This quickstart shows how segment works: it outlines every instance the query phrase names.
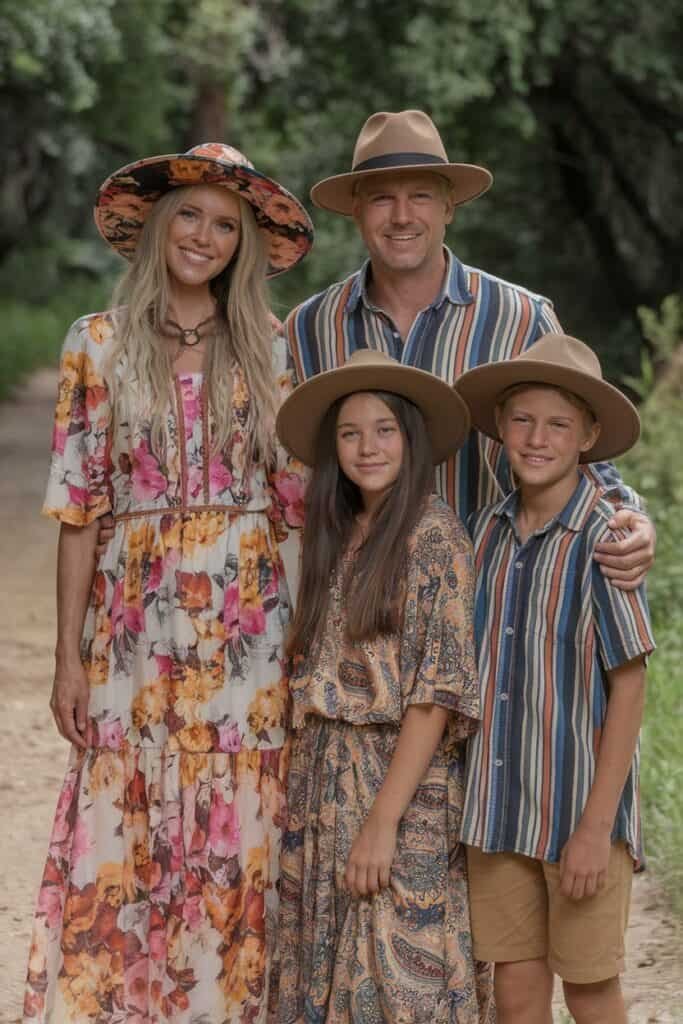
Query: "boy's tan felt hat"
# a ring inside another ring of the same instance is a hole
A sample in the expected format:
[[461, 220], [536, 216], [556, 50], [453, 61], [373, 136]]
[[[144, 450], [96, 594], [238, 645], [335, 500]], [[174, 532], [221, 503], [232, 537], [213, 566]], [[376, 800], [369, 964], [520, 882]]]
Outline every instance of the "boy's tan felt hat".
[[581, 462], [596, 462], [614, 458], [630, 449], [637, 442], [640, 432], [640, 419], [636, 408], [619, 390], [604, 380], [598, 357], [586, 344], [570, 336], [556, 333], [545, 334], [524, 352], [512, 359], [488, 364], [472, 369], [458, 379], [456, 387], [469, 406], [473, 426], [490, 437], [500, 440], [495, 420], [495, 408], [506, 390], [518, 384], [548, 385], [570, 392], [583, 400], [592, 411], [602, 430], [594, 446], [580, 457]]
[[434, 124], [427, 114], [418, 110], [406, 110], [395, 113], [379, 112], [371, 115], [362, 127], [356, 143], [351, 172], [324, 179], [313, 186], [310, 193], [312, 201], [321, 208], [346, 215], [352, 212], [354, 186], [360, 179], [375, 175], [404, 171], [435, 172], [448, 180], [452, 187], [452, 200], [456, 206], [475, 198], [487, 191], [493, 180], [491, 173], [486, 169], [477, 165], [449, 162], [442, 140]]
[[434, 462], [439, 463], [458, 449], [466, 439], [470, 428], [470, 419], [466, 403], [450, 385], [431, 373], [401, 364], [382, 352], [368, 349], [357, 349], [342, 367], [316, 375], [297, 387], [281, 407], [276, 424], [279, 439], [287, 449], [305, 464], [313, 466], [318, 432], [326, 412], [337, 399], [362, 391], [382, 391], [397, 394], [413, 402], [422, 412], [432, 447]]

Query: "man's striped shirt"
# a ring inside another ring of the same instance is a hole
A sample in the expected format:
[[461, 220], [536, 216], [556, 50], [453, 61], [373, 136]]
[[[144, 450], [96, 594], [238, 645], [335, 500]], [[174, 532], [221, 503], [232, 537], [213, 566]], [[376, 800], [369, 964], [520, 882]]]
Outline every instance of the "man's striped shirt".
[[[464, 371], [490, 361], [507, 360], [525, 350], [543, 334], [561, 329], [549, 300], [486, 273], [463, 265], [448, 249], [444, 249], [447, 263], [442, 291], [432, 304], [418, 314], [404, 342], [388, 314], [372, 304], [367, 293], [368, 276], [372, 271], [368, 260], [356, 274], [305, 301], [288, 316], [286, 328], [297, 375], [300, 382], [318, 373], [340, 367], [357, 348], [372, 348], [387, 353], [405, 364], [435, 373], [452, 385]], [[499, 445], [473, 430], [460, 452], [437, 468], [437, 490], [463, 520], [472, 512], [510, 492], [513, 486], [508, 463]], [[591, 467], [617, 503], [639, 508], [638, 497], [623, 485], [614, 467], [605, 463]]]
[[[471, 516], [468, 524], [474, 543], [477, 574], [475, 625], [482, 693], [483, 722], [480, 731], [468, 742], [467, 785], [461, 840], [489, 852], [510, 851], [555, 863], [579, 821], [593, 783], [600, 740], [607, 709], [607, 672], [654, 648], [644, 588], [628, 593], [608, 584], [594, 558], [595, 544], [611, 537], [607, 523], [614, 510], [600, 489], [584, 473], [563, 512], [521, 544], [515, 531], [518, 493]], [[624, 840], [637, 861], [640, 849], [637, 753], [619, 803], [612, 840]]]

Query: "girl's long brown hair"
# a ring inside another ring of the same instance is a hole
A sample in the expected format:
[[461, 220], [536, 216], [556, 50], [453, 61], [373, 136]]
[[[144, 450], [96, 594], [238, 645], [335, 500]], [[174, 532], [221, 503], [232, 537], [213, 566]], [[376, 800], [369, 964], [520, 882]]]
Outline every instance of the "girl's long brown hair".
[[[407, 541], [423, 510], [425, 499], [432, 490], [434, 477], [431, 446], [422, 414], [409, 400], [391, 393], [374, 392], [396, 416], [404, 441], [403, 461], [397, 478], [374, 517], [367, 537], [358, 551], [346, 587], [348, 636], [353, 641], [369, 640], [380, 634], [396, 632], [400, 624], [400, 593], [406, 565]], [[315, 465], [307, 491], [299, 597], [288, 644], [288, 653], [292, 656], [306, 653], [318, 645], [322, 637], [328, 610], [332, 577], [350, 541], [355, 517], [363, 508], [360, 490], [340, 469], [336, 446], [336, 430], [339, 411], [347, 395], [333, 403], [324, 418], [317, 437]]]

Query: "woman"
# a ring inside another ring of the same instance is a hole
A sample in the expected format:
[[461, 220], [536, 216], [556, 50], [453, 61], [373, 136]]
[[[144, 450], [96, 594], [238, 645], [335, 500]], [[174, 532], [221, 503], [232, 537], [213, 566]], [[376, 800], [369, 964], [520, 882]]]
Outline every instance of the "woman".
[[451, 509], [433, 494], [433, 465], [456, 450], [468, 434], [469, 412], [455, 391], [435, 376], [403, 365], [376, 351], [357, 350], [344, 367], [314, 377], [295, 391], [279, 411], [278, 429], [282, 442], [313, 470], [307, 494], [300, 593], [288, 647], [295, 660], [290, 680], [294, 731], [288, 785], [288, 825], [283, 841], [280, 923], [281, 974], [278, 1013], [279, 1024], [380, 1024], [478, 1024], [493, 1017], [489, 970], [473, 962], [464, 851], [458, 840], [463, 794], [463, 741], [477, 727], [480, 711], [472, 619], [474, 573], [469, 537]]
[[[58, 808], [39, 899], [30, 958], [24, 1016], [31, 1021], [77, 1022], [216, 1021], [257, 1023], [266, 1020], [277, 898], [278, 858], [284, 806], [284, 715], [286, 700], [281, 644], [290, 606], [278, 544], [301, 520], [302, 478], [274, 441], [275, 411], [291, 385], [285, 347], [266, 305], [265, 277], [288, 270], [304, 256], [313, 241], [310, 221], [298, 201], [229, 146], [208, 143], [183, 154], [145, 159], [115, 172], [100, 189], [94, 217], [105, 240], [131, 261], [109, 312], [77, 320], [64, 342], [46, 512], [61, 522], [58, 562], [58, 641], [52, 707], [58, 729], [75, 747]], [[98, 516], [112, 511], [116, 533], [99, 565], [94, 563]]]

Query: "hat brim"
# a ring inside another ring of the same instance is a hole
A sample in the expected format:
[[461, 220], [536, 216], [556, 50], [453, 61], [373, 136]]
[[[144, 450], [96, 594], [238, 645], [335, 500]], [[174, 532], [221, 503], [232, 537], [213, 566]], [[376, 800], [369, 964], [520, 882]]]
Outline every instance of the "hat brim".
[[327, 178], [314, 185], [310, 193], [311, 199], [316, 206], [326, 210], [348, 216], [352, 214], [355, 184], [362, 180], [384, 174], [398, 174], [427, 172], [439, 175], [450, 182], [453, 190], [452, 198], [455, 205], [461, 205], [479, 197], [491, 187], [493, 176], [488, 170], [477, 165], [458, 163], [429, 163], [406, 164], [395, 166], [385, 166], [362, 171], [348, 173]]
[[589, 406], [601, 428], [599, 436], [593, 447], [579, 457], [581, 462], [597, 462], [612, 459], [629, 450], [637, 441], [640, 435], [640, 419], [636, 408], [619, 390], [606, 381], [572, 369], [539, 360], [521, 358], [485, 365], [472, 369], [458, 379], [455, 386], [468, 405], [473, 426], [491, 438], [501, 441], [495, 419], [495, 409], [504, 391], [516, 385], [548, 385], [570, 392], [580, 398]]
[[373, 366], [364, 364], [346, 366], [316, 375], [296, 388], [280, 408], [276, 424], [277, 434], [284, 447], [302, 462], [310, 466], [314, 465], [317, 437], [322, 421], [327, 411], [336, 400], [361, 391], [382, 391], [397, 394], [413, 402], [422, 412], [431, 444], [434, 463], [437, 464], [455, 452], [466, 441], [470, 428], [470, 417], [466, 403], [451, 386], [428, 372], [398, 364]]
[[127, 259], [132, 259], [144, 224], [154, 204], [160, 197], [176, 187], [213, 184], [228, 188], [251, 205], [260, 231], [264, 234], [268, 253], [268, 277], [274, 277], [291, 269], [307, 254], [313, 242], [313, 228], [311, 220], [299, 200], [278, 183], [247, 165], [230, 163], [205, 156], [170, 154], [137, 161], [123, 167], [107, 178], [99, 190], [94, 211], [95, 224], [105, 241]]

